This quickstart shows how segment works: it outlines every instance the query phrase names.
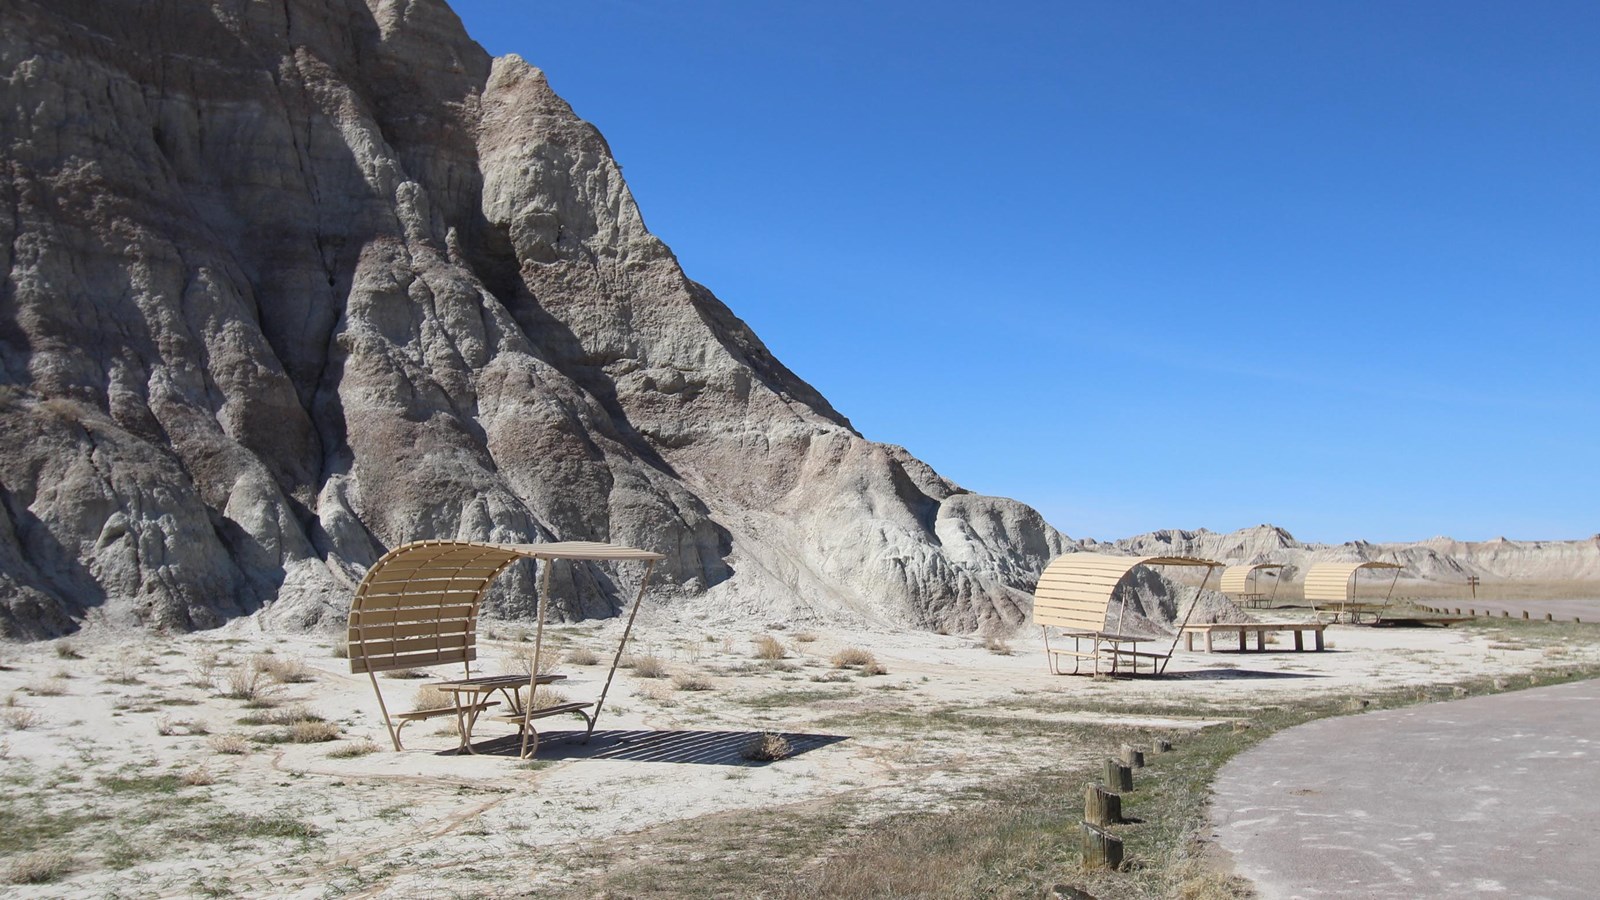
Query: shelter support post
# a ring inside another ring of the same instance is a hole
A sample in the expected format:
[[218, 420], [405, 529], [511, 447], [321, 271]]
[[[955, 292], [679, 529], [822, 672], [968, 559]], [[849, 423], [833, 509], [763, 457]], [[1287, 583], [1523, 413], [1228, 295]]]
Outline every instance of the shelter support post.
[[624, 632], [621, 638], [589, 726], [591, 734], [600, 716], [611, 684], [630, 635], [636, 617], [642, 604], [642, 600], [650, 580], [655, 563], [652, 559], [647, 564], [633, 607], [626, 622]]
[[[539, 590], [536, 606], [536, 629], [534, 655], [530, 665], [530, 678], [528, 699], [524, 706], [521, 740], [519, 755], [527, 759], [529, 738], [533, 732], [531, 720], [538, 689], [538, 679], [542, 662], [542, 642], [548, 602], [550, 574], [554, 560], [544, 559], [540, 579]], [[537, 750], [537, 739], [533, 745]]]

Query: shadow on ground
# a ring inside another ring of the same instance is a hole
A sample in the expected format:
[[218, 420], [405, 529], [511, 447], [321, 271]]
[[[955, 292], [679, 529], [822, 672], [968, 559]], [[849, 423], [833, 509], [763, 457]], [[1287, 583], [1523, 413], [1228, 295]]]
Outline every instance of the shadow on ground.
[[[747, 746], [761, 738], [764, 733], [755, 731], [645, 730], [596, 730], [587, 744], [582, 743], [584, 732], [580, 730], [556, 731], [541, 731], [536, 760], [586, 759], [660, 762], [739, 766], [765, 765], [767, 763], [745, 759], [742, 754]], [[788, 759], [845, 740], [845, 736], [837, 735], [779, 732], [791, 748]], [[514, 734], [473, 744], [473, 750], [481, 755], [518, 757], [521, 739]]]
[[1316, 673], [1256, 670], [1235, 668], [1213, 668], [1194, 671], [1169, 673], [1164, 677], [1180, 680], [1256, 680], [1305, 678], [1320, 678], [1329, 676]]

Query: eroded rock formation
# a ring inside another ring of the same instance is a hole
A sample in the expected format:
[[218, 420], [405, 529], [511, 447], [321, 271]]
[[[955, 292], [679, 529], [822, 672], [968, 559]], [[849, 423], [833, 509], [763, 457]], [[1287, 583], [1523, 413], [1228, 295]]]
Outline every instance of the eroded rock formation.
[[[63, 633], [95, 610], [115, 623], [194, 629], [255, 612], [282, 628], [342, 620], [353, 581], [387, 547], [422, 537], [607, 540], [664, 550], [662, 601], [713, 615], [789, 616], [958, 628], [1020, 618], [1035, 575], [1068, 541], [1023, 504], [964, 492], [901, 449], [864, 440], [824, 398], [790, 371], [648, 231], [603, 138], [551, 91], [540, 71], [513, 57], [490, 60], [440, 0], [13, 0], [0, 6], [0, 144], [0, 577], [0, 631], [17, 637]], [[633, 572], [584, 566], [558, 569], [556, 596], [567, 616], [610, 615]], [[497, 608], [515, 616], [531, 599], [530, 572], [505, 577]]]

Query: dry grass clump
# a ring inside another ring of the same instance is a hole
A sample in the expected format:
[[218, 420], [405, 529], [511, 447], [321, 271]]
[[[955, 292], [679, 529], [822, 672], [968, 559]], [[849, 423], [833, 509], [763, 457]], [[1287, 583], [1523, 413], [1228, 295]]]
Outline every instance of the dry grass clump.
[[120, 685], [131, 685], [141, 683], [141, 679], [135, 671], [132, 663], [126, 660], [121, 660], [106, 678], [107, 682]]
[[283, 735], [289, 743], [303, 744], [308, 743], [317, 743], [335, 740], [339, 737], [340, 729], [336, 724], [324, 721], [306, 720], [292, 724]]
[[600, 662], [600, 658], [596, 652], [587, 648], [575, 648], [565, 654], [565, 661], [571, 664], [581, 666], [591, 666], [596, 665]]
[[201, 736], [209, 734], [209, 730], [204, 723], [168, 717], [164, 717], [157, 722], [157, 733], [163, 736], [171, 736], [184, 735]]
[[678, 702], [673, 696], [672, 690], [667, 684], [654, 683], [644, 685], [638, 690], [637, 697], [664, 707], [670, 707], [677, 706]]
[[749, 761], [769, 762], [787, 758], [793, 754], [793, 747], [785, 737], [779, 734], [768, 732], [754, 736], [741, 747], [740, 752], [741, 757]]
[[1013, 651], [1009, 644], [1004, 638], [992, 634], [985, 637], [984, 644], [985, 649], [994, 655], [1009, 656], [1013, 655]]
[[6, 870], [6, 881], [11, 884], [44, 884], [58, 880], [72, 869], [75, 863], [75, 858], [66, 852], [51, 850], [40, 850], [23, 855], [12, 860]]
[[568, 702], [569, 698], [563, 692], [541, 685], [536, 688], [531, 703], [532, 708], [536, 710], [560, 705]]
[[412, 711], [420, 711], [444, 708], [453, 708], [455, 704], [454, 696], [433, 685], [422, 685], [417, 691], [413, 698]]
[[57, 676], [47, 680], [31, 682], [22, 688], [34, 696], [60, 696], [67, 693], [67, 688], [63, 678]]
[[347, 639], [341, 639], [335, 643], [331, 649], [332, 656], [339, 659], [347, 659], [349, 656], [349, 644]]
[[667, 676], [668, 672], [666, 662], [659, 657], [652, 655], [634, 657], [633, 664], [634, 673], [641, 678], [661, 678]]
[[754, 658], [762, 660], [780, 660], [785, 657], [786, 652], [782, 644], [770, 634], [762, 634], [751, 640], [755, 647]]
[[241, 755], [249, 752], [250, 744], [245, 736], [235, 733], [211, 735], [206, 743], [216, 753], [226, 755]]
[[313, 682], [314, 676], [302, 657], [289, 657], [283, 658], [262, 654], [253, 658], [252, 663], [267, 677], [280, 684]]
[[673, 677], [672, 682], [675, 689], [681, 691], [708, 691], [714, 689], [714, 684], [711, 679], [698, 673], [692, 674], [681, 674]]
[[793, 635], [793, 640], [797, 643], [810, 643], [816, 641], [818, 636], [814, 632], [806, 631], [802, 631]]
[[836, 668], [876, 665], [875, 656], [869, 651], [855, 647], [847, 647], [835, 653], [831, 659], [832, 665]]
[[30, 707], [8, 706], [0, 715], [0, 719], [10, 730], [24, 731], [37, 726], [43, 722], [43, 716], [38, 710]]
[[881, 664], [875, 661], [864, 665], [859, 669], [859, 674], [863, 676], [878, 676], [887, 674], [888, 670]]
[[178, 778], [182, 783], [189, 786], [204, 786], [214, 784], [216, 780], [215, 776], [206, 765], [200, 764], [182, 773]]
[[[559, 664], [563, 654], [552, 647], [547, 642], [539, 654], [538, 667], [540, 675], [551, 674]], [[535, 645], [527, 645], [519, 647], [513, 656], [522, 673], [531, 677], [533, 673]]]
[[214, 648], [206, 648], [197, 655], [194, 660], [196, 676], [191, 684], [201, 687], [209, 687], [213, 685], [217, 670], [221, 664], [220, 653]]
[[343, 759], [361, 757], [376, 752], [380, 749], [376, 743], [369, 739], [364, 738], [359, 740], [343, 744], [329, 751], [326, 755], [331, 758]]
[[252, 704], [271, 705], [273, 694], [279, 690], [280, 686], [272, 681], [259, 664], [260, 657], [256, 657], [229, 673], [225, 687], [220, 695], [226, 698], [245, 701]]
[[83, 654], [78, 650], [75, 644], [69, 641], [59, 641], [54, 644], [53, 648], [57, 657], [63, 659], [76, 660], [84, 658]]
[[303, 704], [297, 704], [286, 708], [269, 710], [264, 712], [248, 715], [239, 719], [239, 724], [254, 726], [268, 725], [291, 726], [302, 722], [323, 721], [323, 717], [314, 713]]
[[381, 677], [399, 680], [411, 680], [428, 678], [432, 674], [425, 670], [417, 669], [397, 669], [386, 671], [381, 673]]

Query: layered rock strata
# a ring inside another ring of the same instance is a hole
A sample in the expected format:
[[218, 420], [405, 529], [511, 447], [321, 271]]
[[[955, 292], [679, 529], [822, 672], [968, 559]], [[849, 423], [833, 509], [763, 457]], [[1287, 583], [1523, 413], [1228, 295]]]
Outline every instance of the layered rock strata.
[[[867, 441], [816, 391], [787, 369], [710, 290], [692, 281], [644, 223], [604, 139], [552, 92], [541, 72], [515, 57], [489, 59], [439, 0], [14, 0], [0, 6], [0, 273], [0, 633], [36, 637], [67, 632], [92, 614], [114, 623], [188, 630], [259, 612], [268, 625], [303, 628], [342, 620], [354, 581], [385, 549], [415, 538], [607, 540], [665, 551], [656, 602], [686, 614], [807, 618], [959, 629], [1022, 618], [1035, 574], [1069, 542], [1026, 505], [963, 491], [900, 448]], [[587, 565], [555, 569], [555, 600], [566, 617], [612, 615], [638, 572]], [[506, 575], [492, 602], [500, 615], [524, 614], [533, 594], [530, 571]]]

